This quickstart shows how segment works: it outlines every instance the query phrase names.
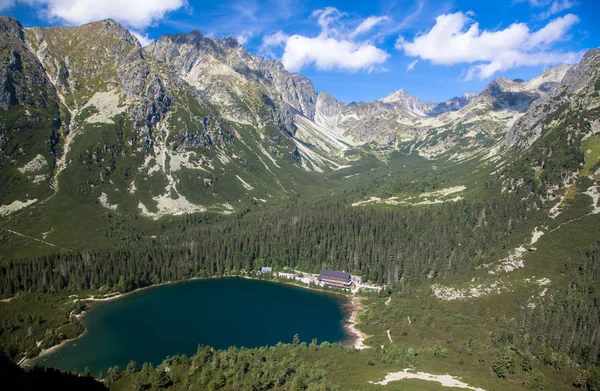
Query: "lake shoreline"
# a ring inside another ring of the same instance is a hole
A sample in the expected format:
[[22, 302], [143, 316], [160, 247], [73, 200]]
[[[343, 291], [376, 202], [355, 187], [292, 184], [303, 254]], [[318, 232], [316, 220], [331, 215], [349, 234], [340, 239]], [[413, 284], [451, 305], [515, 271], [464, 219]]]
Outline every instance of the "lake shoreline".
[[[48, 355], [53, 352], [57, 350], [68, 343], [76, 340], [83, 337], [88, 331], [84, 325], [84, 331], [79, 335], [73, 338], [64, 340], [46, 349], [41, 350], [41, 352], [36, 356], [32, 358], [26, 358], [20, 361], [17, 365], [23, 368], [29, 367], [32, 361], [36, 360]], [[83, 315], [83, 311], [82, 313], [79, 315]]]
[[364, 308], [359, 297], [353, 296], [345, 307], [344, 329], [350, 338], [351, 344], [355, 349], [360, 350], [370, 348], [365, 342], [369, 337], [367, 334], [358, 329], [358, 314], [365, 309]]
[[79, 299], [84, 303], [90, 303], [89, 306], [78, 314], [71, 314], [70, 317], [74, 317], [79, 320], [84, 328], [84, 331], [76, 337], [64, 340], [46, 349], [43, 349], [37, 356], [30, 358], [23, 358], [17, 365], [23, 368], [29, 367], [31, 363], [57, 350], [66, 344], [83, 337], [88, 331], [82, 320], [85, 313], [93, 307], [95, 303], [100, 303], [107, 302], [122, 298], [145, 290], [162, 286], [188, 282], [192, 281], [225, 278], [242, 278], [276, 283], [299, 287], [323, 293], [327, 293], [345, 297], [347, 302], [341, 305], [344, 315], [343, 328], [347, 336], [341, 343], [348, 344], [358, 349], [369, 348], [364, 344], [364, 340], [369, 337], [356, 328], [356, 320], [358, 313], [364, 308], [359, 303], [359, 298], [355, 296], [350, 296], [344, 293], [315, 288], [305, 284], [300, 284], [278, 279], [272, 279], [268, 280], [247, 276], [213, 276], [211, 277], [192, 277], [187, 279], [175, 281], [169, 281], [138, 288], [129, 292], [122, 293], [118, 292], [112, 293], [99, 298], [95, 295], [90, 297]]

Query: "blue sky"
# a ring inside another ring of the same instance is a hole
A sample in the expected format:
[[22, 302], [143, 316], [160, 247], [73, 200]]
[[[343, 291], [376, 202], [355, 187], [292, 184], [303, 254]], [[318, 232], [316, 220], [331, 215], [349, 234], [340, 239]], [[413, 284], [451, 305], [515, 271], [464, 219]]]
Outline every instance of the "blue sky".
[[576, 62], [586, 50], [600, 47], [600, 6], [596, 0], [514, 0], [504, 1], [444, 0], [386, 1], [288, 0], [238, 0], [216, 1], [173, 0], [0, 0], [0, 13], [16, 17], [26, 26], [76, 25], [110, 17], [122, 23], [145, 43], [166, 33], [188, 32], [198, 28], [206, 35], [218, 38], [234, 35], [250, 52], [282, 61], [288, 70], [300, 73], [310, 78], [319, 92], [325, 90], [344, 102], [375, 100], [401, 88], [425, 101], [440, 101], [469, 92], [479, 92], [495, 77], [503, 76], [528, 80], [552, 65]]

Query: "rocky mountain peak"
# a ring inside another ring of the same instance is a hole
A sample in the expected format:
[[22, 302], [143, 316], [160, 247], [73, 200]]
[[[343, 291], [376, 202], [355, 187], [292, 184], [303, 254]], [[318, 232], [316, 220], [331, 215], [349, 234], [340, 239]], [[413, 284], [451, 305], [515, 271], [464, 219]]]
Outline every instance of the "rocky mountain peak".
[[232, 49], [236, 49], [240, 47], [241, 45], [238, 40], [234, 37], [233, 36], [229, 36], [220, 40], [223, 44], [225, 46]]
[[331, 117], [335, 116], [340, 113], [341, 110], [345, 105], [326, 91], [324, 91], [318, 94], [316, 105], [316, 112], [325, 117]]
[[79, 35], [84, 35], [93, 39], [97, 39], [101, 36], [114, 40], [116, 42], [121, 42], [127, 45], [142, 48], [137, 38], [132, 35], [129, 30], [113, 19], [105, 19], [93, 22], [77, 27], [58, 27], [54, 29], [68, 29], [73, 31], [77, 31]]
[[49, 81], [43, 68], [29, 49], [25, 39], [25, 30], [18, 20], [3, 15], [0, 19], [0, 52], [3, 58], [0, 62], [0, 99], [0, 107], [6, 110], [15, 105], [22, 104], [38, 107], [44, 107], [53, 94], [53, 88]]
[[420, 117], [425, 117], [429, 111], [434, 105], [433, 103], [425, 102], [421, 102], [419, 98], [406, 92], [404, 89], [400, 89], [379, 100], [379, 102], [387, 104], [398, 105], [407, 110], [408, 114]]
[[[582, 135], [589, 131], [593, 121], [597, 119], [597, 114], [589, 108], [598, 107], [598, 92], [600, 85], [600, 74], [597, 67], [600, 62], [600, 50], [596, 49], [586, 52], [578, 64], [574, 66], [564, 66], [549, 68], [544, 73], [528, 82], [529, 86], [542, 93], [542, 98], [534, 102], [523, 116], [516, 121], [506, 135], [506, 144], [515, 145], [521, 148], [529, 148], [537, 139], [554, 126], [565, 126], [564, 123], [570, 121], [569, 125], [574, 135]], [[575, 104], [579, 107], [578, 111], [572, 112], [566, 111], [565, 108], [574, 106]], [[576, 121], [568, 117], [573, 115], [577, 115]], [[547, 120], [548, 117], [555, 119], [550, 124]]]
[[335, 97], [332, 96], [329, 92], [324, 90], [318, 94], [318, 99], [321, 100], [335, 100], [337, 101]]
[[551, 67], [546, 69], [543, 73], [536, 77], [525, 83], [526, 85], [526, 89], [543, 93], [549, 92], [553, 87], [561, 82], [565, 75], [572, 66], [570, 65], [562, 65], [564, 66]]
[[11, 35], [14, 37], [22, 39], [23, 37], [23, 27], [19, 21], [11, 17], [7, 16], [0, 16], [0, 34], [7, 35]]
[[521, 89], [520, 82], [509, 79], [505, 77], [500, 77], [491, 81], [485, 88], [481, 94], [497, 98], [502, 96], [504, 93], [516, 91]]
[[384, 103], [400, 103], [404, 102], [408, 100], [415, 101], [419, 101], [419, 100], [416, 96], [409, 94], [402, 88], [391, 93], [385, 97], [379, 100]]
[[583, 88], [588, 84], [590, 80], [598, 78], [598, 64], [600, 61], [600, 49], [594, 49], [585, 53], [579, 63], [575, 66], [570, 67], [566, 72], [562, 81], [562, 83], [568, 86], [569, 91], [573, 93]]
[[[294, 110], [310, 119], [314, 118], [316, 99], [316, 92], [310, 80], [301, 75], [287, 72], [280, 62], [267, 60], [246, 51], [234, 37], [215, 39], [204, 36], [198, 30], [188, 34], [166, 35], [143, 49], [159, 60], [163, 62], [190, 84], [203, 90], [214, 91], [206, 96], [212, 97], [221, 105], [236, 101], [242, 90], [246, 92], [246, 99], [251, 95], [257, 96], [266, 95], [273, 102], [282, 101], [292, 108], [283, 110], [291, 114]], [[249, 95], [249, 87], [254, 92]], [[289, 123], [290, 117], [283, 121]]]

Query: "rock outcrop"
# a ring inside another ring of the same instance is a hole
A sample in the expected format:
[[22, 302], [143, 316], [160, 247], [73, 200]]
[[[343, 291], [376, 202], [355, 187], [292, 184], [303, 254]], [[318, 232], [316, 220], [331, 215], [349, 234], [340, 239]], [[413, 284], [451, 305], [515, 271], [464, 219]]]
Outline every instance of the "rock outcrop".
[[[589, 131], [589, 122], [598, 118], [598, 114], [600, 83], [599, 67], [600, 59], [600, 48], [587, 52], [576, 66], [554, 68], [546, 71], [539, 77], [532, 80], [536, 82], [538, 91], [546, 91], [542, 97], [531, 104], [526, 113], [515, 122], [506, 135], [506, 143], [521, 148], [528, 148], [545, 132], [558, 125], [576, 127], [573, 132], [579, 133]], [[570, 121], [573, 116], [577, 117]]]

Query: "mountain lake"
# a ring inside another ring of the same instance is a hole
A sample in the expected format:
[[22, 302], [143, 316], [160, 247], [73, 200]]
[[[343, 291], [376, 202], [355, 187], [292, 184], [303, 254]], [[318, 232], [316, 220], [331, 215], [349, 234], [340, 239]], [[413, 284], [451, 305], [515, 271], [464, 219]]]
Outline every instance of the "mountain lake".
[[280, 283], [240, 278], [216, 278], [203, 280], [195, 280], [159, 286], [133, 293], [111, 301], [96, 303], [84, 313], [82, 320], [87, 330], [82, 336], [66, 343], [58, 349], [31, 361], [29, 365], [51, 366], [59, 369], [83, 371], [87, 368], [92, 374], [105, 373], [109, 367], [118, 366], [122, 371], [132, 359], [140, 367], [146, 361], [158, 366], [167, 356], [181, 354], [194, 355], [199, 344], [208, 345], [217, 349], [226, 349], [231, 346], [250, 348], [280, 343], [291, 343], [295, 334], [299, 335], [301, 341], [309, 343], [316, 337], [318, 341], [340, 342], [348, 338], [344, 329], [344, 305], [349, 300], [343, 296], [325, 293]]

